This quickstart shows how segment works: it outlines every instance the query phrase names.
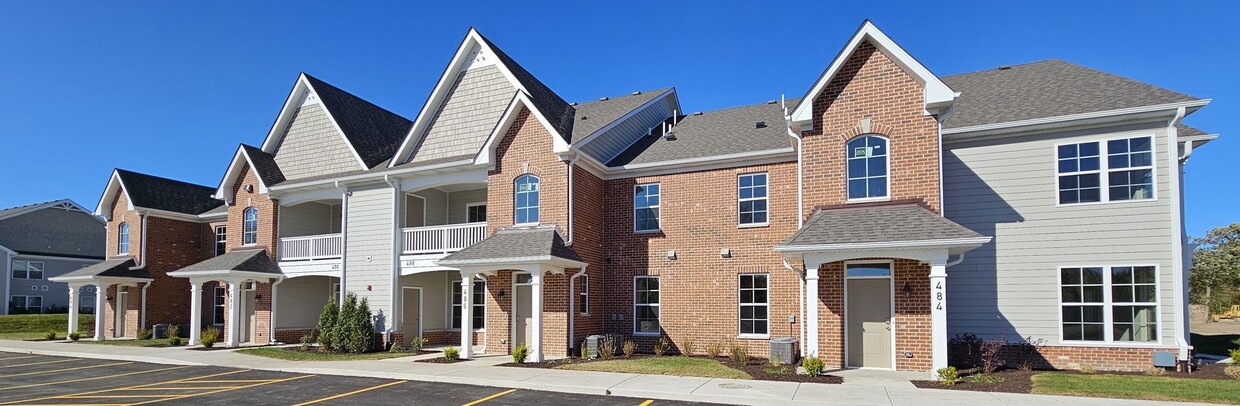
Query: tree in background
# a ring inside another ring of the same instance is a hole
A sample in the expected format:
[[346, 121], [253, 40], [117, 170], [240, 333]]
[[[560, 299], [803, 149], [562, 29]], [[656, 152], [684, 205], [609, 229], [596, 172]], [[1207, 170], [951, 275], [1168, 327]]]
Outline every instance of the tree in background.
[[1214, 228], [1203, 237], [1195, 238], [1194, 242], [1198, 245], [1194, 251], [1192, 268], [1189, 274], [1190, 296], [1193, 303], [1208, 304], [1212, 313], [1220, 313], [1234, 303], [1234, 290], [1240, 281], [1240, 222], [1227, 226]]

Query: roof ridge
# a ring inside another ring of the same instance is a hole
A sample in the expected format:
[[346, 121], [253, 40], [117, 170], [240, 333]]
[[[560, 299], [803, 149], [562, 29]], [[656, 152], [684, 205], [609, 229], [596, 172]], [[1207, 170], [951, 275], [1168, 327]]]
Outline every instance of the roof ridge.
[[400, 114], [390, 110], [361, 97], [323, 80], [316, 77], [305, 72], [300, 72], [309, 79], [327, 86], [334, 90], [352, 97], [378, 109], [390, 114], [406, 120], [406, 121], [410, 121], [409, 119]]
[[16, 209], [26, 208], [36, 206], [50, 204], [65, 201], [72, 201], [68, 198], [60, 198], [62, 199], [51, 200], [21, 205], [4, 208], [0, 208], [0, 212]]
[[114, 168], [117, 172], [123, 176], [127, 173], [131, 175], [143, 176], [176, 183], [215, 190], [215, 187], [212, 187], [190, 182], [155, 175], [118, 168]]

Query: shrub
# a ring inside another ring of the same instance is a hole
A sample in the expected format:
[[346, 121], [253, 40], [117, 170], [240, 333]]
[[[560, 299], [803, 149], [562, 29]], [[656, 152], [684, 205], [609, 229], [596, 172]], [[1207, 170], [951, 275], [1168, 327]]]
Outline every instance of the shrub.
[[706, 355], [711, 358], [716, 358], [720, 356], [723, 350], [723, 342], [716, 342], [707, 346], [706, 351]]
[[1240, 363], [1240, 348], [1229, 349], [1229, 355], [1232, 360], [1237, 363]]
[[748, 349], [746, 345], [740, 344], [735, 342], [731, 345], [730, 352], [730, 359], [734, 364], [741, 365], [746, 365], [750, 359]]
[[687, 339], [682, 342], [681, 347], [681, 354], [687, 356], [691, 356], [695, 355], [696, 351], [695, 342], [693, 339]]
[[400, 353], [405, 351], [406, 350], [401, 344], [397, 342], [393, 342], [389, 348], [389, 353]]
[[300, 339], [300, 344], [299, 349], [302, 351], [308, 351], [313, 340], [313, 333], [304, 335]]
[[953, 366], [948, 366], [950, 367], [941, 368], [936, 371], [937, 376], [940, 378], [940, 383], [944, 386], [952, 386], [961, 381], [957, 368]]
[[582, 360], [588, 360], [589, 358], [588, 347], [588, 340], [582, 342], [580, 349], [580, 355]]
[[410, 339], [410, 343], [408, 349], [415, 352], [421, 350], [425, 345], [427, 341], [424, 337], [415, 337]]
[[460, 353], [458, 349], [453, 346], [449, 346], [443, 349], [443, 355], [446, 360], [455, 360], [459, 359]]
[[1006, 344], [1006, 334], [1001, 334], [998, 340], [983, 340], [980, 349], [980, 354], [983, 374], [991, 374], [1004, 365], [1005, 361], [999, 357], [1002, 349]]
[[1042, 364], [1041, 359], [1041, 349], [1045, 346], [1046, 340], [1041, 338], [1035, 339], [1030, 336], [1025, 338], [1023, 342], [1011, 344], [1014, 347], [1019, 369], [1023, 371], [1032, 371], [1035, 364]]
[[614, 357], [616, 348], [616, 342], [615, 338], [611, 337], [605, 337], [599, 345], [599, 357], [603, 359], [610, 359]]
[[324, 351], [336, 351], [335, 326], [338, 316], [339, 310], [334, 298], [329, 298], [328, 302], [324, 307], [321, 313], [316, 327], [317, 335], [317, 339], [320, 345], [320, 349]]
[[[152, 329], [140, 329], [137, 333], [137, 340], [147, 340], [152, 339], [154, 335]], [[171, 337], [173, 335], [168, 333], [167, 337]], [[174, 327], [173, 325], [169, 325], [169, 329]]]
[[1144, 374], [1150, 376], [1161, 376], [1166, 375], [1167, 371], [1164, 369], [1156, 366], [1152, 366], [1144, 371]]
[[526, 344], [520, 344], [513, 349], [511, 353], [512, 358], [514, 363], [524, 363], [529, 354], [530, 350]]
[[212, 326], [202, 330], [200, 338], [201, 344], [206, 348], [212, 348], [214, 344], [218, 341], [220, 330], [216, 327]]
[[768, 374], [777, 375], [783, 375], [787, 374], [791, 371], [787, 366], [781, 365], [773, 365], [764, 368], [763, 371]]
[[976, 383], [989, 384], [999, 383], [1005, 381], [1002, 377], [992, 374], [979, 373], [971, 376], [970, 377], [971, 380]]
[[819, 358], [815, 357], [807, 357], [802, 360], [802, 366], [805, 370], [807, 375], [813, 377], [817, 377], [822, 375], [825, 368], [825, 362]]
[[626, 340], [621, 348], [625, 358], [631, 358], [634, 354], [636, 350], [636, 343], [631, 340]]
[[348, 353], [364, 353], [369, 352], [373, 349], [374, 341], [374, 331], [372, 318], [367, 299], [363, 298], [359, 301], [356, 295], [350, 292], [346, 294], [345, 300], [337, 316], [333, 329], [334, 333], [333, 340], [337, 351]]
[[176, 336], [172, 336], [174, 337], [169, 338], [169, 345], [172, 346], [178, 346], [182, 345], [182, 341], [181, 337]]
[[983, 340], [974, 334], [970, 333], [964, 333], [955, 336], [949, 340], [949, 364], [955, 365], [962, 368], [971, 368], [980, 365], [980, 348]]
[[1240, 381], [1240, 365], [1230, 365], [1224, 368], [1224, 372], [1227, 376]]
[[45, 339], [48, 341], [56, 340], [57, 336], [55, 330], [52, 330], [45, 334]]
[[666, 351], [670, 348], [670, 344], [665, 337], [660, 337], [657, 341], [653, 348], [653, 350], [656, 356], [663, 356]]
[[[166, 336], [168, 337], [170, 345], [175, 346], [179, 346], [181, 341], [180, 338], [180, 326], [175, 324], [169, 324], [165, 330]], [[147, 339], [149, 339], [151, 335], [147, 335]]]
[[81, 334], [77, 332], [72, 332], [74, 333], [69, 333], [67, 337], [72, 341], [76, 342], [77, 341], [81, 338]]
[[1084, 364], [1079, 367], [1079, 371], [1083, 374], [1093, 374], [1097, 373], [1097, 371], [1092, 365], [1086, 364]]

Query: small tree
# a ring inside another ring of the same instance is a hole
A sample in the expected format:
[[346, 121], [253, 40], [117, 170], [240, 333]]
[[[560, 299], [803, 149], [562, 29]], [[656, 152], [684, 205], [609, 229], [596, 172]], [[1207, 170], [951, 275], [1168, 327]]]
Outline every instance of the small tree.
[[316, 328], [318, 333], [318, 341], [323, 351], [334, 351], [336, 348], [335, 331], [339, 310], [334, 298], [329, 298], [328, 302], [324, 307], [322, 311]]
[[1208, 304], [1212, 312], [1216, 313], [1232, 304], [1233, 299], [1230, 294], [1215, 295], [1215, 290], [1235, 287], [1240, 280], [1240, 222], [1226, 226], [1214, 228], [1204, 236], [1193, 239], [1198, 245], [1193, 254], [1193, 264], [1189, 273], [1190, 297], [1194, 303]]

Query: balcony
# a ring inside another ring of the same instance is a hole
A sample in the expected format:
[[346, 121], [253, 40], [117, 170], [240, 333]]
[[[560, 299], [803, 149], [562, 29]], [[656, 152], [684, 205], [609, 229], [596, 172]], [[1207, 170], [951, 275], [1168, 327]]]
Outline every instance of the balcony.
[[280, 261], [292, 261], [334, 259], [340, 258], [342, 253], [342, 234], [337, 233], [331, 234], [313, 235], [281, 238], [278, 252]]
[[403, 254], [445, 254], [461, 250], [486, 238], [487, 226], [485, 222], [468, 223], [433, 226], [415, 227], [403, 229]]

